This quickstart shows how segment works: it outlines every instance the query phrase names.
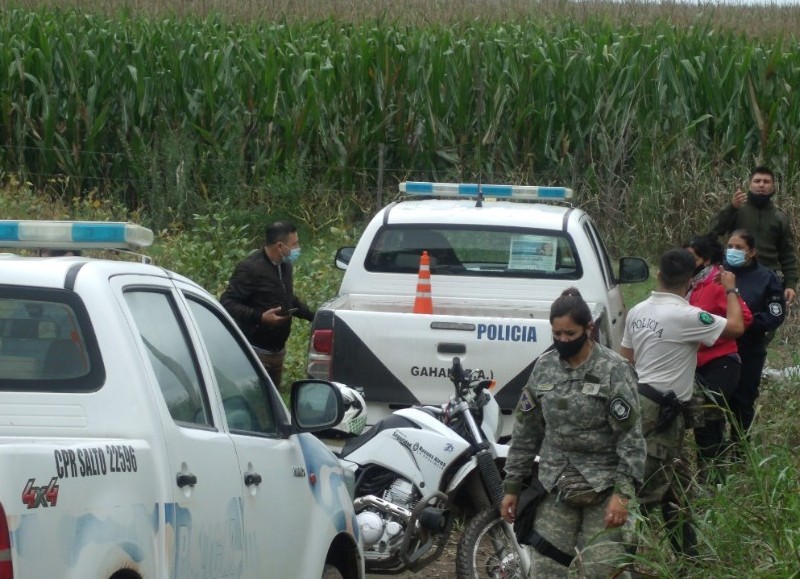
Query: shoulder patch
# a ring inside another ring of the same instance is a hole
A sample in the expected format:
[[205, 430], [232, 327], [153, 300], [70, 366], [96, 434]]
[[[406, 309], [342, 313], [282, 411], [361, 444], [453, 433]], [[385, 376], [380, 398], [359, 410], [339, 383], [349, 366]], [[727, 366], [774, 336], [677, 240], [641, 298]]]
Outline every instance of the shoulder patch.
[[616, 398], [610, 402], [609, 408], [611, 415], [619, 422], [625, 421], [630, 416], [631, 408], [629, 404], [622, 398]]
[[705, 312], [700, 312], [698, 316], [700, 323], [707, 326], [712, 324], [714, 320], [712, 316], [709, 313]]
[[772, 316], [779, 317], [783, 314], [783, 309], [780, 303], [776, 303], [774, 302], [769, 304], [769, 312]]
[[518, 405], [520, 410], [524, 412], [529, 412], [535, 407], [535, 403], [532, 397], [527, 390], [523, 390], [520, 400]]

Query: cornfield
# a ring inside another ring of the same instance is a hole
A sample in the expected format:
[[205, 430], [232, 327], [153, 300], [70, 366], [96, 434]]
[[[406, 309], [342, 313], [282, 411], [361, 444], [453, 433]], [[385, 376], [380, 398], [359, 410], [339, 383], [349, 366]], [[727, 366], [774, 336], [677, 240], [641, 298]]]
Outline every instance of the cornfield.
[[[307, 191], [359, 194], [406, 179], [570, 184], [578, 191], [578, 199], [610, 222], [665, 223], [664, 242], [685, 211], [720, 204], [706, 189], [714, 182], [727, 193], [756, 161], [773, 165], [786, 185], [800, 182], [800, 47], [796, 38], [781, 35], [758, 38], [732, 28], [716, 28], [710, 18], [679, 26], [664, 17], [645, 24], [613, 23], [602, 16], [412, 23], [383, 18], [362, 21], [294, 19], [227, 19], [218, 15], [149, 15], [128, 10], [115, 15], [74, 10], [11, 8], [0, 13], [0, 170], [18, 175], [38, 187], [56, 187], [73, 196], [105, 190], [131, 207], [180, 208], [188, 214], [207, 200], [258, 201], [277, 182], [288, 182], [297, 195]], [[698, 230], [701, 219], [681, 226]], [[631, 243], [622, 230], [617, 241]]]

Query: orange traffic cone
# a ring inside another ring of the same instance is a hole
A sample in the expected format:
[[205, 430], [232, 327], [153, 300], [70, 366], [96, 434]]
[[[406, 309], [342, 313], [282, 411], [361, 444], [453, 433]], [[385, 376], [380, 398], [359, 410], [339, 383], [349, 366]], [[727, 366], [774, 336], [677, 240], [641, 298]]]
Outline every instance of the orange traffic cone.
[[423, 251], [420, 260], [420, 265], [416, 293], [416, 297], [413, 309], [413, 313], [428, 314], [433, 314], [431, 291], [430, 270], [430, 260], [427, 251]]

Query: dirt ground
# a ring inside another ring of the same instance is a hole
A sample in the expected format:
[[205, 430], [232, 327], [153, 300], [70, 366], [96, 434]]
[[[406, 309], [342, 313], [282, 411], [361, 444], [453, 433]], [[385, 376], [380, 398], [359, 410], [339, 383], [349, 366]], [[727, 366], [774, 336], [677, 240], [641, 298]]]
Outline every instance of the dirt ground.
[[392, 577], [403, 578], [426, 579], [451, 579], [455, 577], [455, 569], [456, 547], [460, 535], [454, 532], [451, 536], [448, 544], [439, 558], [428, 566], [416, 573], [404, 573], [397, 575], [390, 575], [366, 574], [367, 579], [374, 579]]

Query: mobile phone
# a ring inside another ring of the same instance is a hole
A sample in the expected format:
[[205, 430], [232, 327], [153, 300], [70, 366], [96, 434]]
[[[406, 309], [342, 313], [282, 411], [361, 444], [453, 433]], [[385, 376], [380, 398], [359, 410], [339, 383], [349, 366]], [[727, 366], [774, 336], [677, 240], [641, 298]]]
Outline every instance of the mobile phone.
[[279, 316], [287, 316], [292, 315], [299, 310], [297, 309], [299, 308], [293, 308], [285, 309], [287, 308], [282, 308], [278, 313]]

